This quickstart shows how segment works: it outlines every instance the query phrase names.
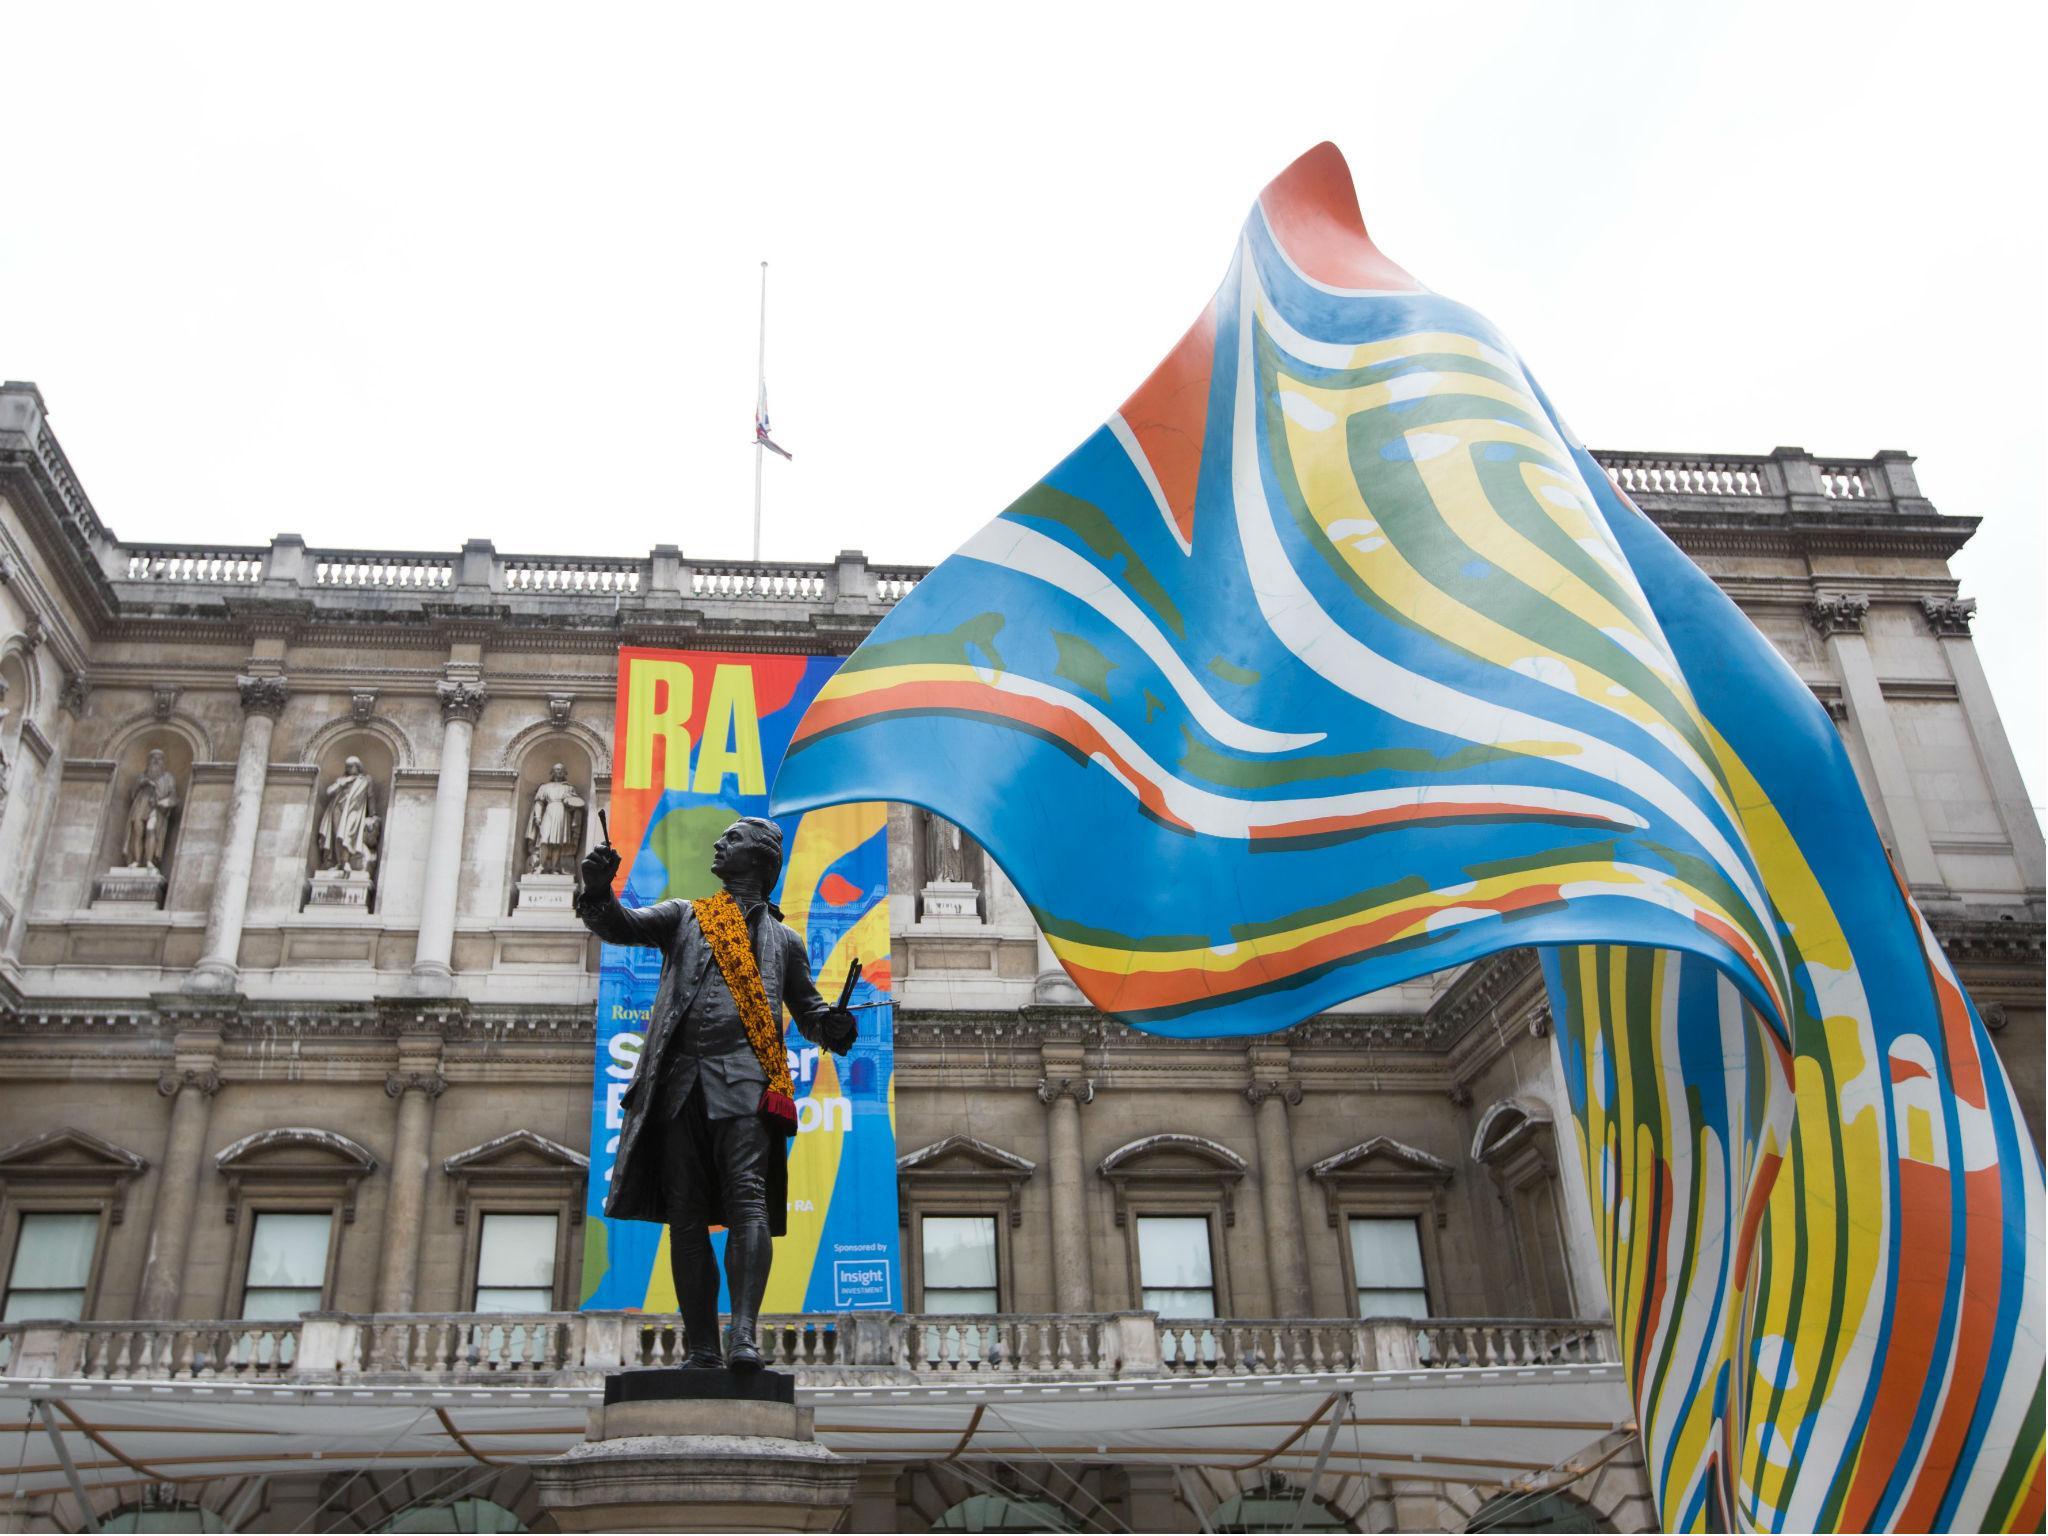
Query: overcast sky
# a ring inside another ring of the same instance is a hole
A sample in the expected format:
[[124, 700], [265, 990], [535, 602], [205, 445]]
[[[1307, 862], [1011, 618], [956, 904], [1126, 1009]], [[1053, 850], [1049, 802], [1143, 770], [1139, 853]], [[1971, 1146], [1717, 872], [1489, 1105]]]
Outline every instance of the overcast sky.
[[1019, 7], [93, 7], [6, 2], [6, 214], [0, 220], [0, 374], [41, 384], [57, 430], [102, 516], [124, 539], [257, 544], [290, 530], [314, 543], [448, 549], [479, 535], [510, 552], [628, 554], [668, 541], [704, 558], [748, 553], [758, 262], [770, 260], [769, 389], [777, 436], [797, 459], [767, 464], [767, 555], [817, 561], [854, 546], [881, 560], [936, 561], [1076, 445], [1155, 364], [1215, 289], [1257, 188], [1322, 137], [1347, 152], [1375, 239], [1423, 282], [1490, 315], [1592, 447], [1856, 455], [1904, 447], [1941, 510], [1985, 519], [1956, 570], [1983, 608], [1975, 630], [2036, 801], [2043, 798], [2044, 228], [2038, 38], [2016, 31], [2031, 8], [1642, 5]]

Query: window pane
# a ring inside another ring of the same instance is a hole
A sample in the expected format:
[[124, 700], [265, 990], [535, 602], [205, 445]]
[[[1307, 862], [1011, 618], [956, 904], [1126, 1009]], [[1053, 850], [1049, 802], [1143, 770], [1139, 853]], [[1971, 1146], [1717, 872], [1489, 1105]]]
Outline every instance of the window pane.
[[474, 1309], [478, 1312], [548, 1312], [554, 1310], [554, 1295], [551, 1287], [524, 1288], [478, 1286]]
[[1191, 1289], [1213, 1287], [1208, 1219], [1199, 1216], [1143, 1217], [1137, 1218], [1141, 1285], [1146, 1288]]
[[328, 1244], [333, 1220], [330, 1213], [265, 1213], [256, 1215], [245, 1282], [245, 1288], [273, 1287], [310, 1288], [317, 1292], [324, 1287]]
[[921, 1223], [923, 1250], [923, 1275], [926, 1288], [949, 1288], [992, 1289], [997, 1285], [995, 1217], [991, 1216], [926, 1216]]
[[1165, 1318], [1212, 1318], [1216, 1315], [1213, 1289], [1177, 1289], [1146, 1287], [1143, 1291], [1143, 1307]]
[[1423, 1318], [1431, 1316], [1426, 1292], [1418, 1290], [1361, 1289], [1358, 1293], [1360, 1317]]
[[926, 1286], [924, 1306], [927, 1313], [944, 1314], [993, 1314], [997, 1312], [997, 1291], [993, 1288], [938, 1288]]
[[1354, 1218], [1349, 1222], [1355, 1285], [1361, 1289], [1386, 1289], [1415, 1290], [1423, 1288], [1424, 1280], [1419, 1234], [1414, 1218]]
[[322, 1288], [253, 1287], [244, 1291], [243, 1314], [244, 1319], [264, 1321], [297, 1319], [302, 1313], [320, 1311]]
[[89, 1213], [26, 1213], [21, 1218], [14, 1262], [8, 1281], [9, 1292], [19, 1289], [81, 1289], [86, 1285], [99, 1229], [99, 1214]]
[[18, 1290], [10, 1288], [6, 1294], [4, 1311], [0, 1311], [0, 1321], [11, 1322], [27, 1320], [77, 1320], [81, 1319], [85, 1293], [83, 1287], [68, 1289], [40, 1289]]
[[477, 1279], [479, 1294], [487, 1287], [553, 1290], [558, 1216], [551, 1214], [485, 1214], [482, 1219]]

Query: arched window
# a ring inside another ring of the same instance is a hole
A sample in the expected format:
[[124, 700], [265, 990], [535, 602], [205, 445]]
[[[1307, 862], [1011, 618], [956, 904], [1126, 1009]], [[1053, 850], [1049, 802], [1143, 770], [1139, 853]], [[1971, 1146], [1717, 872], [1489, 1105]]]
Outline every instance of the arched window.
[[1591, 1505], [1567, 1492], [1556, 1491], [1535, 1495], [1510, 1493], [1499, 1495], [1479, 1507], [1465, 1528], [1469, 1532], [1529, 1533], [1534, 1532], [1574, 1533], [1608, 1532], [1614, 1529]]
[[400, 1533], [491, 1533], [522, 1532], [528, 1529], [515, 1513], [487, 1499], [465, 1498], [444, 1504], [424, 1505], [402, 1511], [378, 1527], [378, 1531]]
[[99, 1528], [105, 1532], [158, 1532], [171, 1533], [223, 1532], [228, 1528], [219, 1514], [196, 1504], [172, 1503], [168, 1504], [134, 1504], [124, 1505], [102, 1521]]
[[994, 1531], [1070, 1531], [1076, 1528], [1058, 1506], [1048, 1501], [996, 1494], [975, 1494], [950, 1507], [933, 1525], [934, 1530], [979, 1532]]

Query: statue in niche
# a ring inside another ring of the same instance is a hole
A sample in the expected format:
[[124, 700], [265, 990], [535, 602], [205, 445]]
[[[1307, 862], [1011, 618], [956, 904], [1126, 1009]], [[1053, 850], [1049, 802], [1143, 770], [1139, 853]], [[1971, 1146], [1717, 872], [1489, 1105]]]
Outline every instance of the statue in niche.
[[317, 829], [321, 874], [368, 873], [375, 862], [381, 825], [376, 806], [374, 786], [360, 759], [350, 755], [345, 761], [343, 773], [322, 792], [323, 806]]
[[583, 839], [586, 801], [569, 781], [564, 764], [553, 764], [549, 779], [535, 790], [527, 824], [527, 873], [553, 875], [568, 873], [580, 854]]
[[161, 749], [151, 749], [128, 802], [123, 849], [127, 868], [136, 870], [147, 869], [161, 871], [171, 814], [178, 805], [176, 780], [168, 769], [166, 755]]
[[969, 837], [956, 826], [938, 815], [927, 812], [924, 819], [925, 883], [979, 886], [978, 849]]

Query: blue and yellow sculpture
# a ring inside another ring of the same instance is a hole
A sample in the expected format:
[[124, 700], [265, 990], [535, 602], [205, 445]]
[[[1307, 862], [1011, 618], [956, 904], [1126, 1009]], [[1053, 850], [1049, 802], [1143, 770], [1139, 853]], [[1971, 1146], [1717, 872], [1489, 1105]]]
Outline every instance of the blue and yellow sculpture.
[[2039, 1529], [2043, 1516], [2042, 1171], [1989, 1038], [1882, 848], [1832, 721], [1767, 640], [1615, 487], [1570, 435], [1511, 347], [1473, 310], [1423, 289], [1368, 239], [1342, 157], [1326, 143], [1289, 167], [1257, 200], [1221, 290], [1167, 359], [1109, 422], [909, 594], [821, 692], [799, 728], [774, 794], [780, 813], [848, 800], [913, 801], [966, 827], [1013, 877], [1075, 982], [1107, 1014], [1176, 1037], [1272, 1032], [1358, 994], [1520, 945], [1542, 946], [1596, 1229], [1659, 1508], [1669, 1529]]

